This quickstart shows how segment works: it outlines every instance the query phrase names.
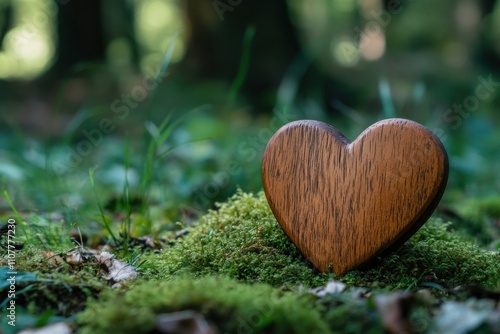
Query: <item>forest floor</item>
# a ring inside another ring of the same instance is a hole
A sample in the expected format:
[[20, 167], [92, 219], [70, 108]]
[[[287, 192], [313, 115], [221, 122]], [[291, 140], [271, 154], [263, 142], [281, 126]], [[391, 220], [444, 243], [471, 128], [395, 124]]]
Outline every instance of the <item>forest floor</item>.
[[[111, 197], [101, 205], [99, 191], [95, 192], [100, 217], [82, 224], [67, 212], [18, 212], [7, 191], [3, 194], [12, 207], [2, 212], [2, 257], [0, 261], [0, 298], [3, 310], [10, 312], [0, 320], [3, 333], [14, 333], [24, 329], [26, 333], [38, 333], [35, 328], [53, 333], [373, 333], [388, 331], [394, 333], [500, 333], [500, 198], [491, 197], [478, 200], [466, 200], [453, 207], [441, 206], [422, 228], [399, 249], [386, 257], [377, 259], [369, 268], [353, 271], [341, 277], [316, 271], [303, 257], [285, 235], [274, 218], [262, 192], [252, 194], [238, 190], [234, 196], [196, 219], [184, 217], [182, 224], [166, 220], [168, 210], [163, 203], [148, 205], [146, 212], [139, 198], [129, 198], [126, 190], [121, 198]], [[88, 182], [96, 189], [92, 171]]]

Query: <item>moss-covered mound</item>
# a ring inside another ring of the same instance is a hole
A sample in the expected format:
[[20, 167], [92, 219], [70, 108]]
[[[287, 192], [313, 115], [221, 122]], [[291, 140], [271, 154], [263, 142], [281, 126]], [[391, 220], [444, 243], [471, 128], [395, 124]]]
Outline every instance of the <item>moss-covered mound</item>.
[[[208, 275], [225, 275], [248, 283], [259, 282], [279, 286], [283, 284], [296, 285], [318, 286], [335, 277], [334, 274], [318, 273], [304, 258], [283, 232], [273, 216], [262, 191], [257, 196], [239, 192], [227, 202], [220, 205], [218, 211], [211, 211], [194, 226], [184, 238], [180, 239], [170, 248], [159, 254], [149, 256], [148, 260], [153, 269], [145, 270], [146, 277], [168, 280], [175, 276], [188, 274], [197, 277]], [[358, 286], [389, 288], [406, 288], [430, 281], [448, 288], [460, 285], [477, 284], [492, 287], [500, 287], [500, 254], [481, 249], [453, 232], [453, 224], [444, 223], [439, 219], [432, 218], [407, 242], [397, 251], [382, 259], [370, 269], [358, 270], [336, 279]]]
[[[221, 204], [219, 210], [210, 212], [195, 225], [184, 238], [178, 240], [174, 246], [160, 254], [148, 258], [149, 264], [154, 263], [164, 280], [174, 275], [185, 274], [198, 276], [209, 275], [224, 275], [249, 283], [260, 282], [278, 286], [285, 283], [296, 284], [320, 285], [326, 282], [329, 276], [318, 272], [303, 258], [301, 254], [280, 228], [271, 211], [263, 194], [256, 197], [250, 194], [240, 192], [231, 198], [228, 202]], [[152, 277], [158, 277], [155, 271]]]
[[179, 277], [170, 281], [162, 282], [149, 282], [138, 284], [125, 293], [115, 290], [109, 290], [102, 294], [99, 302], [92, 302], [86, 310], [78, 316], [82, 334], [133, 333], [151, 333], [155, 327], [157, 314], [188, 310], [198, 311], [222, 333], [328, 333], [328, 326], [320, 318], [320, 313], [313, 306], [310, 296], [284, 292], [265, 284], [246, 285], [227, 278], [206, 277], [199, 279], [193, 279], [186, 277]]
[[[239, 192], [215, 211], [208, 212], [183, 238], [177, 239], [171, 247], [158, 254], [145, 255], [147, 261], [143, 266], [142, 278], [121, 290], [107, 289], [78, 316], [79, 333], [154, 333], [158, 318], [162, 314], [188, 310], [198, 312], [221, 333], [364, 333], [405, 328], [414, 332], [448, 332], [457, 317], [480, 316], [477, 326], [493, 329], [495, 317], [488, 318], [495, 308], [494, 300], [486, 300], [488, 311], [480, 313], [468, 304], [436, 298], [432, 293], [443, 294], [451, 288], [476, 284], [500, 288], [500, 254], [480, 248], [470, 242], [471, 238], [455, 232], [453, 223], [444, 223], [441, 219], [433, 218], [398, 250], [372, 264], [371, 268], [354, 271], [342, 277], [316, 271], [303, 257], [282, 231], [271, 212], [263, 193], [255, 195]], [[319, 298], [301, 291], [298, 285], [319, 286], [333, 279], [343, 281], [354, 287], [339, 292], [331, 292]], [[419, 288], [413, 293], [380, 291], [376, 289]]]

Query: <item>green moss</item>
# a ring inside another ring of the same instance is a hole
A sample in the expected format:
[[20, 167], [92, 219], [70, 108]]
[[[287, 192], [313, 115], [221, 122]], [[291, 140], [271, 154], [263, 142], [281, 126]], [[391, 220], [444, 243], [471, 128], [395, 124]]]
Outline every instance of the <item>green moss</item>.
[[[304, 258], [283, 232], [276, 221], [262, 192], [258, 197], [239, 192], [226, 203], [221, 204], [218, 210], [209, 212], [196, 226], [190, 230], [188, 235], [177, 242], [175, 246], [158, 255], [147, 258], [150, 265], [155, 263], [159, 272], [148, 272], [153, 277], [160, 276], [167, 279], [174, 275], [187, 274], [196, 276], [213, 275], [223, 275], [232, 277], [247, 283], [262, 282], [277, 286], [287, 283], [292, 285], [303, 284], [314, 286], [323, 284], [334, 275], [319, 274]], [[144, 275], [149, 275], [147, 270]]]
[[[318, 273], [303, 257], [285, 235], [273, 216], [262, 192], [256, 196], [239, 192], [227, 202], [220, 205], [219, 210], [210, 212], [183, 238], [178, 240], [173, 247], [159, 254], [148, 257], [149, 265], [157, 268], [144, 271], [147, 277], [158, 277], [169, 279], [177, 275], [188, 274], [193, 276], [216, 275], [225, 275], [246, 282], [260, 282], [278, 286], [283, 284], [296, 285], [318, 286], [335, 277], [333, 274]], [[423, 228], [397, 251], [379, 261], [370, 269], [354, 271], [338, 279], [357, 286], [388, 288], [407, 288], [429, 280], [444, 286], [468, 285], [474, 283], [492, 287], [499, 286], [500, 278], [500, 258], [498, 254], [486, 251], [464, 240], [457, 234], [452, 231], [452, 226], [434, 218], [428, 221]]]
[[[27, 245], [21, 250], [16, 250], [15, 267], [16, 272], [30, 272], [35, 273], [40, 280], [59, 282], [63, 284], [83, 284], [91, 286], [96, 289], [99, 290], [107, 285], [107, 281], [101, 277], [100, 272], [102, 269], [100, 264], [96, 262], [88, 262], [80, 264], [75, 264], [71, 265], [63, 260], [67, 254], [65, 253], [44, 253], [38, 248]], [[0, 258], [0, 267], [8, 265], [7, 253]], [[97, 276], [101, 279], [96, 279]]]
[[[42, 250], [39, 249], [30, 245], [26, 245], [21, 249], [16, 250], [15, 255], [15, 268], [17, 271], [30, 272], [53, 272], [57, 266], [54, 261], [48, 261], [46, 257], [42, 255]], [[8, 262], [8, 254], [4, 253], [0, 258], [0, 267], [7, 266]]]
[[202, 313], [208, 321], [215, 325], [221, 333], [328, 333], [328, 327], [320, 318], [319, 312], [312, 308], [312, 300], [308, 296], [282, 291], [265, 284], [245, 285], [231, 279], [225, 278], [208, 277], [197, 279], [179, 277], [173, 280], [161, 282], [147, 282], [136, 285], [124, 293], [116, 290], [103, 292], [100, 301], [91, 302], [86, 310], [78, 316], [78, 322], [82, 326], [81, 333], [150, 333], [154, 328], [157, 314], [188, 310], [193, 310]]
[[[16, 251], [16, 262], [14, 266], [17, 273], [33, 273], [28, 280], [17, 280], [16, 285], [16, 305], [27, 309], [32, 314], [39, 314], [51, 309], [55, 315], [70, 316], [82, 310], [88, 297], [94, 297], [107, 286], [107, 281], [101, 277], [99, 273], [101, 269], [99, 264], [89, 264], [72, 266], [64, 262], [55, 262], [43, 255], [40, 250], [29, 245], [25, 245], [23, 249]], [[8, 265], [7, 253], [0, 257], [0, 268]], [[7, 298], [7, 288], [0, 289], [0, 300]]]
[[397, 251], [382, 259], [372, 269], [360, 271], [353, 271], [343, 278], [350, 283], [356, 285], [374, 287], [407, 288], [429, 281], [450, 288], [461, 285], [477, 284], [492, 287], [500, 287], [500, 254], [483, 250], [471, 243], [464, 241], [460, 235], [452, 232], [450, 223], [444, 223], [437, 219], [432, 219]]

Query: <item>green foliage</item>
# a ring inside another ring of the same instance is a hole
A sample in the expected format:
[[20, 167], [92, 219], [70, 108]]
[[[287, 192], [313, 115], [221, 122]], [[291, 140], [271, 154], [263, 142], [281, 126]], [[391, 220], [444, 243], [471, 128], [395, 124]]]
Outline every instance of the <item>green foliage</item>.
[[[149, 256], [149, 264], [154, 263], [164, 279], [168, 279], [172, 276], [187, 273], [191, 275], [198, 276], [218, 274], [230, 276], [247, 283], [262, 282], [277, 286], [285, 283], [293, 285], [304, 284], [312, 286], [323, 285], [332, 275], [318, 273], [307, 262], [281, 229], [272, 214], [265, 198], [262, 193], [256, 198], [250, 194], [239, 192], [226, 203], [220, 204], [218, 211], [212, 211], [202, 218], [196, 226], [190, 230], [188, 235], [176, 242], [175, 246], [159, 255]], [[153, 270], [150, 274], [156, 276], [157, 272]]]
[[489, 197], [487, 198], [477, 199], [471, 200], [467, 202], [460, 208], [460, 212], [466, 217], [473, 220], [480, 221], [485, 220], [485, 218], [500, 218], [500, 197]]
[[[282, 231], [271, 212], [264, 195], [262, 192], [256, 197], [250, 194], [239, 192], [226, 203], [220, 204], [218, 210], [209, 212], [195, 227], [191, 228], [188, 235], [176, 242], [172, 248], [148, 257], [150, 268], [144, 274], [165, 279], [182, 274], [197, 276], [212, 275], [226, 275], [247, 283], [260, 282], [278, 286], [283, 284], [296, 285], [318, 286], [335, 277], [333, 274], [317, 272], [303, 257]], [[452, 226], [437, 219], [432, 219], [397, 251], [386, 257], [378, 260], [375, 266], [366, 269], [354, 271], [342, 277], [335, 278], [351, 285], [390, 289], [399, 288], [410, 288], [429, 281], [447, 287], [477, 283], [488, 286], [500, 286], [500, 263], [498, 254], [486, 251], [468, 242], [451, 230]]]
[[500, 218], [500, 197], [493, 197], [491, 198], [487, 198], [479, 201], [478, 209], [483, 212], [489, 217], [494, 218]]
[[[75, 224], [67, 224], [60, 220], [54, 219], [46, 214], [27, 213], [22, 215], [15, 215], [15, 239], [10, 241], [15, 241], [18, 250], [24, 244], [40, 249], [49, 250], [64, 250], [73, 247], [74, 243], [70, 235], [70, 231], [74, 228]], [[8, 246], [7, 241], [7, 236], [0, 234], [0, 247], [6, 250]], [[6, 222], [12, 218], [9, 216], [0, 216], [0, 221]]]
[[114, 290], [103, 293], [100, 301], [91, 302], [86, 310], [77, 319], [82, 326], [81, 333], [150, 333], [155, 324], [155, 316], [159, 314], [187, 310], [193, 310], [201, 313], [223, 333], [234, 333], [238, 332], [255, 333], [328, 333], [328, 328], [312, 305], [311, 299], [296, 293], [285, 292], [264, 284], [245, 285], [229, 278], [211, 277], [196, 279], [185, 277], [179, 277], [169, 281], [155, 282], [155, 281], [138, 284], [125, 293]]
[[231, 86], [230, 91], [228, 97], [228, 105], [232, 105], [236, 99], [237, 95], [241, 89], [242, 86], [247, 75], [250, 62], [250, 56], [253, 39], [255, 35], [255, 26], [250, 26], [246, 29], [244, 38], [242, 55], [239, 66], [238, 72]]

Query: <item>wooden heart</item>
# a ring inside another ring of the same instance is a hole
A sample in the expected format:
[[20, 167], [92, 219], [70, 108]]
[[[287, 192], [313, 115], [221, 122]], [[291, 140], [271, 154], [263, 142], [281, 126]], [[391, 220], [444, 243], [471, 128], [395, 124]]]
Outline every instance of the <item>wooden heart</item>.
[[448, 175], [448, 161], [446, 151], [437, 137], [425, 127], [412, 121], [401, 119], [388, 119], [376, 123], [364, 131], [352, 144], [334, 127], [318, 121], [296, 121], [283, 126], [269, 141], [263, 156], [262, 171], [264, 190], [270, 206], [277, 220], [290, 239], [314, 266], [323, 272], [330, 264], [336, 274], [341, 275], [400, 245], [415, 233], [434, 211], [444, 191]]

